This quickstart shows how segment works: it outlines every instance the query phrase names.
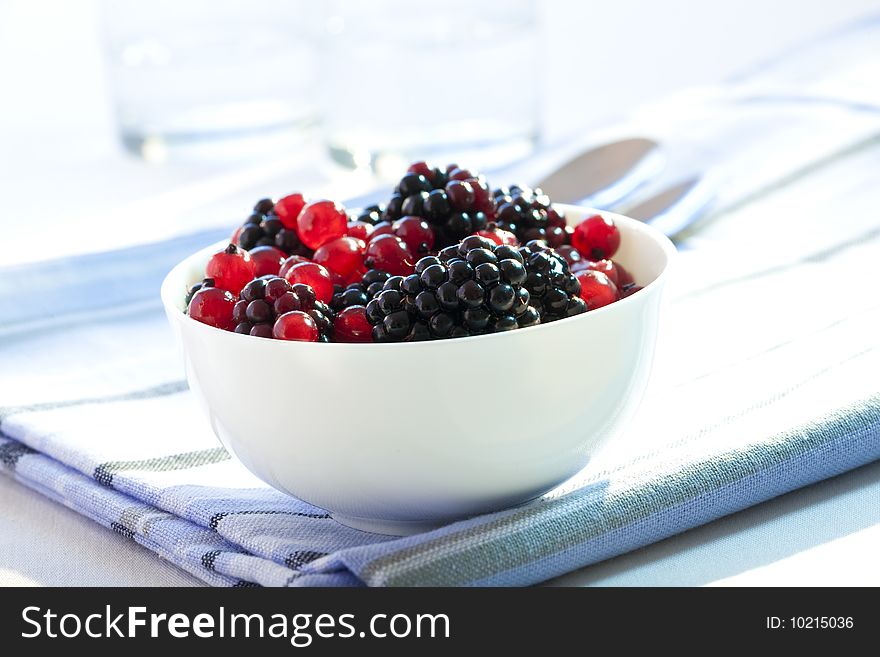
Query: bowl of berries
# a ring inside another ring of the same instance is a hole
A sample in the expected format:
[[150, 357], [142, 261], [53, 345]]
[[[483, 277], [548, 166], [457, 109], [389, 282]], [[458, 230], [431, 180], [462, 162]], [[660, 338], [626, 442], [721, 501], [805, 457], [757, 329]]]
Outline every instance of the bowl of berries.
[[540, 190], [515, 185], [492, 190], [483, 177], [458, 167], [434, 168], [420, 162], [412, 165], [384, 205], [349, 211], [337, 202], [292, 194], [275, 201], [263, 198], [227, 242], [212, 245], [183, 260], [166, 276], [161, 293], [168, 318], [183, 348], [189, 386], [205, 410], [217, 437], [248, 469], [275, 488], [326, 510], [348, 526], [388, 534], [405, 534], [452, 519], [519, 504], [543, 494], [581, 470], [602, 445], [618, 434], [638, 405], [649, 376], [666, 273], [675, 247], [652, 227], [617, 214], [552, 203]]

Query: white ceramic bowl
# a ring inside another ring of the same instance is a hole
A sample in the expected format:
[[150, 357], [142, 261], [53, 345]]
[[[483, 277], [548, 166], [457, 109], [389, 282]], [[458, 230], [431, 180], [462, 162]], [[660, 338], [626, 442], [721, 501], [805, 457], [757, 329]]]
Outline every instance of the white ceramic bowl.
[[[600, 309], [549, 324], [492, 335], [426, 342], [391, 344], [328, 344], [276, 341], [222, 331], [190, 319], [183, 313], [186, 288], [203, 277], [206, 261], [223, 245], [213, 245], [181, 261], [167, 276], [160, 291], [167, 315], [182, 343], [189, 386], [201, 402], [217, 437], [249, 470], [275, 488], [330, 511], [336, 519], [351, 526], [392, 534], [408, 533], [446, 520], [518, 504], [544, 493], [582, 469], [596, 451], [623, 427], [639, 402], [650, 372], [666, 269], [675, 249], [668, 239], [650, 226], [619, 215], [603, 212], [615, 221], [623, 237], [615, 257], [645, 289], [627, 298]], [[595, 211], [562, 205], [570, 224]]]

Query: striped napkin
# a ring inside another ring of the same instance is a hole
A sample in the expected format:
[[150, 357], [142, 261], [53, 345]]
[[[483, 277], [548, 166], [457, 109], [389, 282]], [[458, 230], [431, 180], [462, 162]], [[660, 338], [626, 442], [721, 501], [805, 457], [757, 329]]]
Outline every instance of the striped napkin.
[[[323, 510], [277, 492], [256, 479], [220, 447], [183, 381], [181, 362], [157, 299], [125, 303], [125, 280], [157, 286], [162, 274], [193, 245], [170, 243], [139, 247], [139, 257], [123, 252], [32, 267], [5, 268], [0, 276], [0, 299], [6, 314], [0, 325], [0, 471], [155, 552], [214, 586], [448, 585], [527, 585], [631, 550], [880, 458], [880, 302], [872, 291], [880, 249], [875, 173], [880, 167], [880, 145], [875, 142], [706, 224], [698, 235], [699, 248], [683, 248], [669, 287], [652, 383], [634, 423], [575, 478], [540, 499], [520, 507], [464, 520], [423, 534], [399, 539], [340, 526]], [[63, 281], [65, 305], [54, 309], [33, 293], [39, 280]]]

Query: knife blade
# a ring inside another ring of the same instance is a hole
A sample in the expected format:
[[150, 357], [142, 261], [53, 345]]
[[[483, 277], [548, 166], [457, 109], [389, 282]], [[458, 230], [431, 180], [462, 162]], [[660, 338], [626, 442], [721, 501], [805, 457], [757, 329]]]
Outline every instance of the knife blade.
[[664, 158], [658, 144], [653, 140], [641, 137], [632, 137], [604, 144], [590, 149], [565, 162], [541, 178], [537, 185], [556, 202], [589, 205], [593, 207], [606, 208], [619, 202], [660, 172], [664, 165]]
[[683, 230], [705, 214], [710, 208], [716, 197], [718, 186], [709, 175], [696, 175], [672, 184], [646, 197], [640, 199], [633, 204], [625, 205], [615, 209], [623, 214], [652, 225], [671, 237]]

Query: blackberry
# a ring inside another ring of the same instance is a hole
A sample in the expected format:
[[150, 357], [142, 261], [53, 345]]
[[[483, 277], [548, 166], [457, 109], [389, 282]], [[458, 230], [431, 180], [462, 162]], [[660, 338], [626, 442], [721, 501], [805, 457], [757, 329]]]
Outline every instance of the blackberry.
[[456, 244], [468, 235], [485, 228], [494, 215], [494, 205], [484, 178], [453, 166], [449, 165], [445, 172], [436, 168], [430, 169], [428, 175], [410, 171], [401, 179], [385, 208], [382, 219], [392, 223], [405, 216], [414, 216], [422, 218], [433, 228], [437, 236], [436, 249]]
[[549, 198], [540, 188], [532, 189], [526, 186], [514, 185], [497, 189], [493, 192], [495, 206], [495, 222], [498, 228], [512, 232], [522, 244], [532, 240], [544, 240], [549, 246], [554, 248], [570, 243], [570, 234], [566, 229], [564, 217], [553, 207]]
[[250, 281], [241, 291], [239, 300], [233, 310], [233, 319], [235, 323], [235, 332], [248, 334], [260, 337], [273, 338], [272, 328], [278, 316], [296, 310], [305, 312], [313, 318], [319, 329], [319, 341], [327, 342], [332, 334], [332, 328], [335, 315], [327, 305], [317, 300], [311, 287], [303, 284], [290, 284], [286, 279], [276, 276], [266, 276]]
[[370, 269], [365, 273], [360, 282], [350, 284], [346, 286], [334, 285], [334, 294], [330, 303], [331, 309], [337, 313], [345, 308], [357, 305], [364, 306], [382, 291], [385, 283], [391, 278], [390, 274], [377, 269]]
[[[541, 240], [531, 240], [518, 250], [523, 262], [526, 275], [523, 285], [530, 295], [529, 305], [537, 312], [540, 322], [545, 323], [586, 312], [586, 305], [579, 295], [581, 290], [580, 282], [570, 270], [566, 259]], [[535, 318], [530, 312], [526, 321]], [[498, 247], [510, 249], [513, 247]]]
[[358, 305], [364, 306], [370, 301], [364, 286], [360, 283], [352, 283], [345, 287], [339, 286], [334, 286], [334, 294], [330, 303], [330, 307], [334, 312], [338, 312], [348, 307]]
[[185, 304], [188, 309], [190, 302], [197, 291], [203, 288], [213, 287], [215, 286], [215, 282], [213, 278], [205, 278], [188, 289], [185, 299]]
[[243, 249], [248, 251], [259, 246], [273, 246], [278, 248], [288, 255], [312, 256], [312, 251], [301, 243], [295, 229], [285, 228], [281, 220], [272, 209], [273, 205], [270, 199], [262, 199], [255, 206], [253, 212], [244, 222], [237, 232], [237, 244]]
[[264, 215], [268, 214], [272, 211], [275, 206], [275, 204], [273, 200], [269, 198], [263, 198], [256, 203], [254, 207], [254, 212], [259, 213]]
[[416, 263], [414, 273], [406, 277], [392, 276], [385, 281], [381, 290], [366, 306], [366, 317], [373, 326], [373, 339], [377, 342], [413, 341], [459, 337], [504, 331], [538, 323], [541, 317], [531, 308], [529, 291], [524, 287], [528, 275], [522, 255], [516, 248], [498, 245], [481, 236], [468, 236], [460, 244], [445, 248], [436, 256], [425, 256]]
[[368, 296], [368, 300], [372, 299], [382, 291], [384, 283], [392, 276], [386, 272], [375, 269], [371, 269], [365, 273], [362, 278], [361, 283], [365, 290]]
[[382, 216], [385, 210], [385, 205], [377, 204], [360, 209], [356, 215], [352, 213], [349, 218], [352, 221], [357, 221], [366, 223], [371, 225], [375, 225], [382, 221]]

